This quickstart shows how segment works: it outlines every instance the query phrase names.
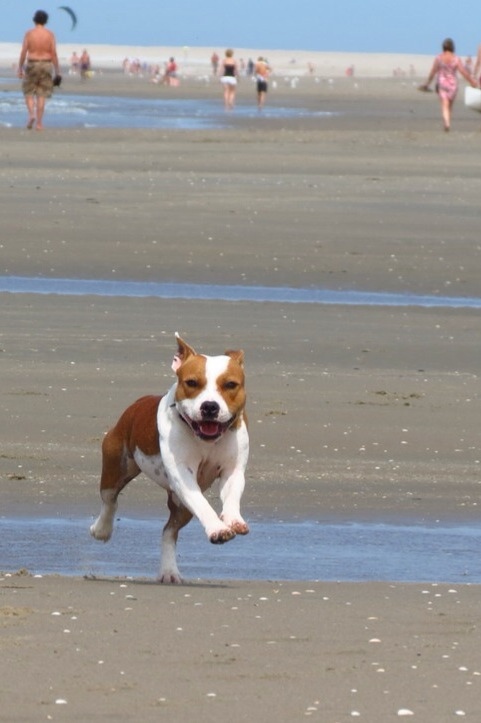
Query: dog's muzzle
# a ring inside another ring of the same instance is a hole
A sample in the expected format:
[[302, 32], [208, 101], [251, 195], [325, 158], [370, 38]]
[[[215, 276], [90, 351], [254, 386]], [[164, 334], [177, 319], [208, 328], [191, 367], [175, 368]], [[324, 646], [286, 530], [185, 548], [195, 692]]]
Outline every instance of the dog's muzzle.
[[220, 409], [219, 404], [214, 401], [206, 401], [200, 406], [201, 418], [197, 420], [191, 418], [179, 411], [181, 417], [190, 427], [195, 435], [206, 441], [216, 441], [227, 431], [234, 421], [233, 417], [226, 422], [221, 422], [217, 419]]

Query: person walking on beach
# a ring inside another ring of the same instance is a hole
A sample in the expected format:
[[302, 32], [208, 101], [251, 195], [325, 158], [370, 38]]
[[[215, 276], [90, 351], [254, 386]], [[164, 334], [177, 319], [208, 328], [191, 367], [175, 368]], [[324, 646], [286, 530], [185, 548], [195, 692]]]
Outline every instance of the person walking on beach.
[[22, 88], [24, 94], [28, 115], [27, 129], [32, 129], [35, 124], [38, 131], [43, 129], [43, 121], [46, 99], [52, 96], [53, 82], [52, 71], [60, 78], [60, 70], [56, 47], [56, 40], [54, 34], [45, 27], [48, 21], [48, 14], [44, 11], [38, 9], [33, 18], [34, 28], [25, 33], [18, 65], [18, 77], [23, 79]]
[[178, 67], [175, 61], [174, 57], [170, 57], [168, 63], [166, 63], [164, 75], [162, 79], [162, 83], [169, 85], [178, 85], [178, 80], [177, 75]]
[[218, 69], [219, 63], [219, 56], [216, 51], [214, 51], [211, 57], [211, 61], [212, 71], [213, 76], [217, 76]]
[[477, 51], [477, 55], [474, 67], [473, 75], [478, 81], [481, 85], [481, 79], [480, 75], [481, 71], [481, 45], [479, 45]]
[[268, 88], [268, 79], [271, 69], [265, 58], [259, 57], [254, 70], [256, 78], [257, 92], [257, 103], [259, 111], [263, 109]]
[[70, 59], [70, 73], [73, 75], [77, 75], [79, 74], [80, 66], [80, 59], [76, 51], [74, 51]]
[[436, 76], [436, 91], [439, 97], [441, 106], [441, 112], [445, 131], [450, 131], [452, 109], [458, 88], [457, 74], [458, 70], [467, 81], [473, 88], [477, 86], [476, 82], [466, 69], [461, 59], [455, 55], [455, 48], [454, 41], [450, 38], [446, 38], [442, 45], [442, 53], [435, 57], [429, 76], [425, 84], [420, 86], [420, 90], [429, 91], [429, 85]]
[[81, 79], [85, 81], [89, 76], [91, 68], [91, 62], [90, 57], [88, 51], [84, 49], [80, 57], [80, 71]]
[[221, 70], [221, 82], [223, 85], [224, 92], [223, 93], [225, 110], [233, 110], [235, 103], [236, 90], [237, 86], [238, 70], [237, 62], [233, 59], [234, 51], [228, 48], [225, 52], [225, 57], [222, 63]]

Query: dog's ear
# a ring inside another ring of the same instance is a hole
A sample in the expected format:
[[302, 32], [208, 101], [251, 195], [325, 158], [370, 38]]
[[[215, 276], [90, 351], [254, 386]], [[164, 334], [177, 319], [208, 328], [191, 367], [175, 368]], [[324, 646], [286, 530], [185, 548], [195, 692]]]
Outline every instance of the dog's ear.
[[196, 354], [195, 350], [182, 340], [177, 331], [175, 335], [177, 340], [177, 351], [174, 357], [172, 364], [172, 369], [176, 372], [185, 361], [189, 357]]
[[225, 350], [225, 355], [230, 357], [231, 358], [235, 361], [242, 367], [244, 366], [244, 351], [242, 350]]

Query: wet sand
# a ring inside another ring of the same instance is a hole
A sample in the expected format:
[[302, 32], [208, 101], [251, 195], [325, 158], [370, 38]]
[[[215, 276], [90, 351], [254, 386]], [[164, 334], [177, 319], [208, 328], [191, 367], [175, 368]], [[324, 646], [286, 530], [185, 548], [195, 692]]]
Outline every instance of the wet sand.
[[[201, 351], [212, 353], [238, 345], [246, 351], [252, 450], [243, 510], [248, 519], [454, 520], [460, 524], [479, 520], [479, 311], [467, 309], [318, 306], [296, 304], [22, 295], [3, 294], [0, 338], [3, 412], [1, 457], [2, 516], [96, 515], [100, 439], [124, 407], [139, 395], [164, 390], [173, 381], [170, 366], [176, 329]], [[2, 227], [0, 273], [14, 275], [332, 288], [479, 297], [479, 117], [457, 103], [451, 134], [442, 133], [436, 98], [417, 93], [408, 82], [370, 81], [317, 86], [307, 78], [294, 93], [285, 87], [268, 96], [271, 103], [301, 103], [340, 113], [320, 120], [238, 121], [223, 132], [52, 130], [36, 133], [20, 129], [0, 129], [4, 152], [1, 175]], [[211, 720], [216, 713], [233, 719], [348, 721], [357, 713], [370, 722], [383, 723], [411, 710], [419, 721], [479, 719], [478, 614], [479, 587], [364, 583], [193, 582], [177, 589], [154, 585], [155, 569], [150, 580], [104, 580], [18, 575], [0, 580], [0, 642], [3, 652], [2, 699], [4, 720], [157, 720]], [[152, 504], [162, 507], [163, 493], [139, 478], [123, 494], [121, 513], [152, 514]], [[114, 74], [96, 87], [103, 92], [152, 93], [150, 86], [128, 91], [125, 78]], [[182, 92], [213, 93], [193, 82], [181, 86]], [[0, 568], [10, 573], [7, 550], [0, 547]], [[239, 100], [246, 103], [253, 88], [242, 88]]]

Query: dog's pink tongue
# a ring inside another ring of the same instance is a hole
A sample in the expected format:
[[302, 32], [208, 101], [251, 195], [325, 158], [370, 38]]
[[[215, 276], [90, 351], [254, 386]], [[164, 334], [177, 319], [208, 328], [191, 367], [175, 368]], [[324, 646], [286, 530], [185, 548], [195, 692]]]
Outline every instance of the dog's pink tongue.
[[216, 436], [219, 430], [219, 426], [217, 422], [207, 422], [205, 421], [200, 424], [200, 429], [202, 434], [206, 436]]

